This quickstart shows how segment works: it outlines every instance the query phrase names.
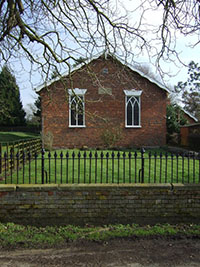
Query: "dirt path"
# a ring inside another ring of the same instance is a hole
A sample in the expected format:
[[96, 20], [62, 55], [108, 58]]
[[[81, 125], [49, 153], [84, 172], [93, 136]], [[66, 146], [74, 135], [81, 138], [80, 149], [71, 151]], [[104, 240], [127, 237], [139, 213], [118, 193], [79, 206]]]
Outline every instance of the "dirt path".
[[181, 267], [186, 266], [200, 266], [200, 239], [185, 239], [174, 240], [172, 239], [145, 239], [127, 240], [117, 239], [101, 244], [93, 242], [76, 242], [67, 244], [65, 248], [60, 249], [56, 248], [52, 249], [33, 249], [5, 251], [1, 251], [0, 256], [0, 267], [6, 267], [10, 266], [15, 267], [24, 267], [65, 266], [89, 266], [93, 267], [97, 266], [108, 267], [120, 267], [124, 266], [131, 267], [138, 267], [147, 266], [151, 267], [168, 266], [172, 267], [173, 266]]

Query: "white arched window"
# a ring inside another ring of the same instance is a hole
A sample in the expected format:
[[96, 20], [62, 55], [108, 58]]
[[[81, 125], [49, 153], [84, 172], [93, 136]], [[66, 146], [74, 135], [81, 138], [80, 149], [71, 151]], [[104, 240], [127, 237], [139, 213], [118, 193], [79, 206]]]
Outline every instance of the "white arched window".
[[141, 127], [141, 103], [140, 99], [141, 97], [142, 91], [134, 90], [124, 90], [125, 96], [126, 94], [125, 101], [125, 126], [128, 127], [133, 128]]
[[87, 90], [88, 89], [81, 89], [75, 88], [74, 90], [70, 89], [68, 90], [69, 96], [69, 127], [85, 127], [85, 94]]

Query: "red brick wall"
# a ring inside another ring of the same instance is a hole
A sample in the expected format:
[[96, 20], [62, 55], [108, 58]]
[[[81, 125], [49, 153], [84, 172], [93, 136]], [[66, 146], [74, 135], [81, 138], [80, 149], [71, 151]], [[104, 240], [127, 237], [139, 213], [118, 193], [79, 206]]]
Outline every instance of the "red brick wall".
[[[122, 147], [165, 145], [166, 141], [166, 92], [131, 70], [120, 63], [111, 59], [107, 60], [101, 58], [91, 62], [88, 67], [83, 67], [78, 71], [73, 74], [71, 82], [66, 78], [65, 80], [53, 83], [48, 90], [44, 89], [40, 92], [42, 99], [43, 133], [51, 132], [54, 137], [53, 147], [68, 147], [68, 148], [85, 146], [92, 147], [100, 147], [104, 145], [101, 136], [105, 129], [121, 129], [121, 140], [115, 145]], [[86, 128], [69, 128], [69, 109], [67, 89], [72, 88], [88, 89], [85, 96]], [[141, 101], [141, 128], [125, 128], [125, 95], [123, 90], [130, 89], [142, 90]], [[112, 88], [112, 95], [99, 95], [98, 88], [102, 86], [108, 88]], [[108, 74], [103, 74], [102, 69], [108, 68]]]
[[132, 184], [100, 184], [83, 185], [85, 184], [73, 185], [65, 184], [59, 185], [55, 184], [35, 185], [31, 184], [19, 185], [4, 185], [0, 184], [0, 222], [11, 222], [41, 226], [52, 225], [65, 225], [69, 224], [78, 225], [84, 225], [88, 224], [92, 225], [127, 224], [137, 223], [142, 224], [169, 223], [173, 224], [178, 223], [200, 223], [200, 203], [199, 199], [200, 191], [200, 184]]

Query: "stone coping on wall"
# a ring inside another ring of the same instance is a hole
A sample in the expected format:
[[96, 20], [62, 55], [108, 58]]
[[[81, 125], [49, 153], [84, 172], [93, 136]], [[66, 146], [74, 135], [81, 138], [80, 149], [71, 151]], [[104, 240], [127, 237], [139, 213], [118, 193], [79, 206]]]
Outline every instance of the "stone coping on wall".
[[192, 184], [170, 183], [165, 183], [150, 184], [146, 183], [142, 184], [137, 183], [135, 184], [24, 184], [20, 185], [12, 184], [1, 184], [0, 187], [0, 192], [5, 191], [47, 191], [52, 190], [50, 191], [57, 190], [61, 191], [70, 190], [78, 190], [76, 189], [83, 191], [86, 189], [94, 190], [117, 189], [135, 189], [139, 190], [154, 189], [158, 190], [159, 189], [171, 190], [172, 191], [176, 189], [181, 190], [185, 190], [187, 187], [187, 190], [200, 190], [200, 183], [198, 184]]

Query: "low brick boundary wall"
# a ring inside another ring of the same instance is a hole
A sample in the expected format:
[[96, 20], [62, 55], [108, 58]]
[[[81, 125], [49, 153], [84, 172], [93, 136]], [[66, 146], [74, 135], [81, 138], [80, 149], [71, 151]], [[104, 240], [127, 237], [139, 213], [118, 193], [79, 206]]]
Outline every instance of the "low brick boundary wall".
[[42, 226], [56, 224], [60, 225], [69, 224], [82, 225], [87, 224], [102, 225], [112, 223], [131, 223], [150, 224], [160, 222], [176, 223], [181, 222], [200, 223], [200, 184], [187, 185], [177, 184], [133, 184], [129, 185], [125, 184], [115, 185], [102, 184], [90, 185], [53, 185], [0, 185], [0, 222], [13, 222], [17, 223], [38, 225]]

